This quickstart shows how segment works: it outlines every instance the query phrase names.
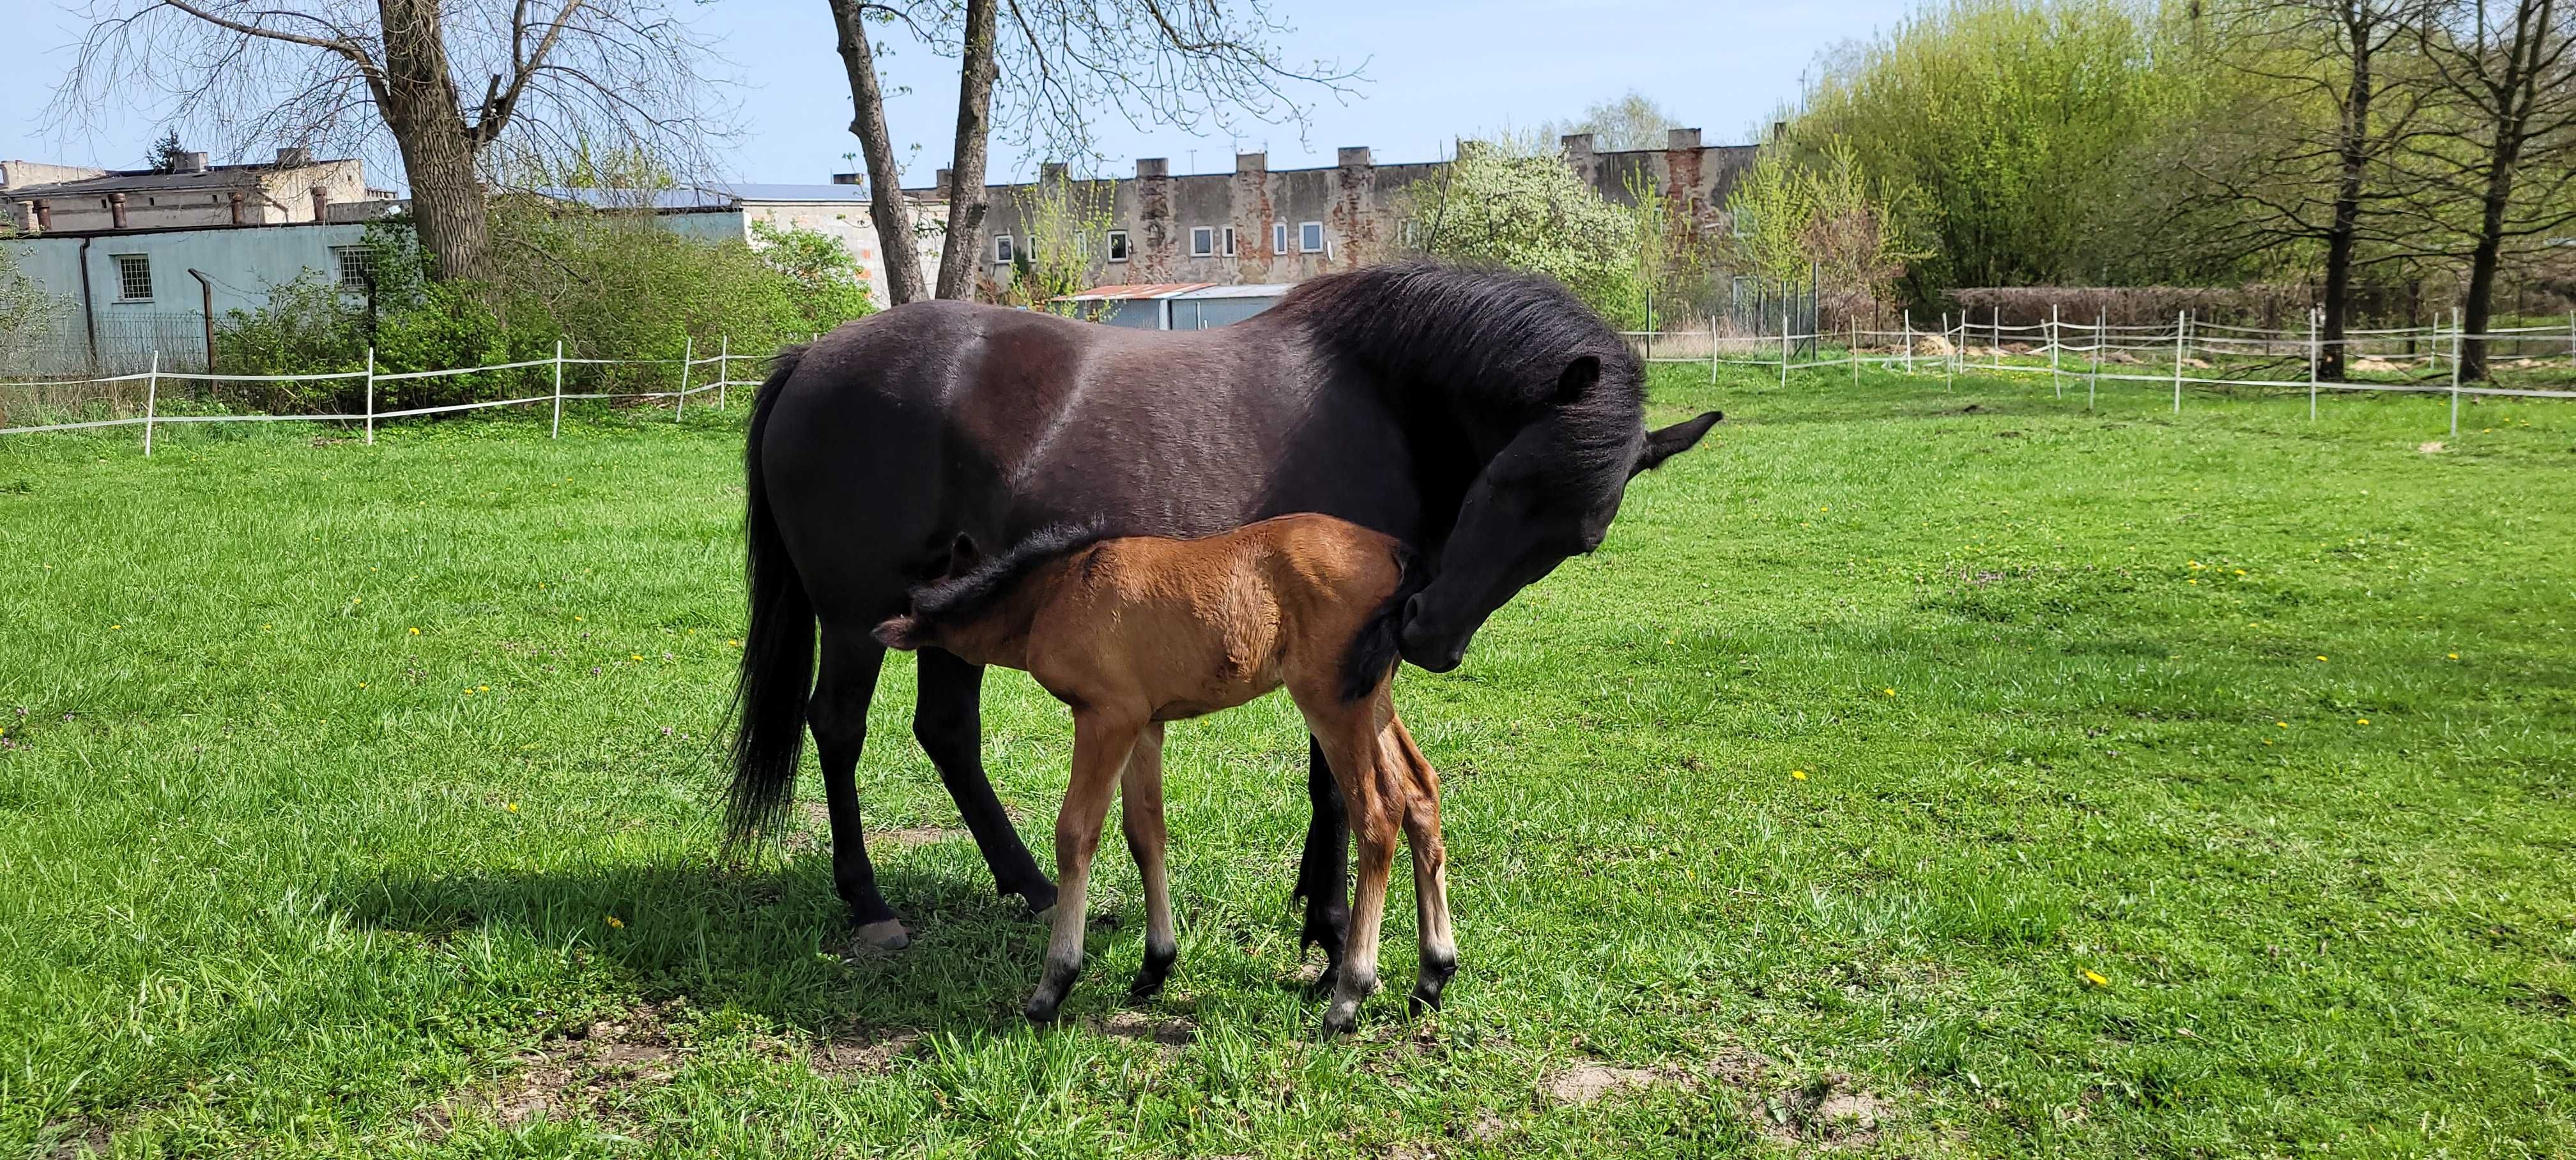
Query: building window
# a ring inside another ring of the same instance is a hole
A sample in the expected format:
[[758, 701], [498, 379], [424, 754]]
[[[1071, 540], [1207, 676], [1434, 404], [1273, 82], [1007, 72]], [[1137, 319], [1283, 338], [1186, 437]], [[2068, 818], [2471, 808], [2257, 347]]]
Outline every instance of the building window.
[[374, 280], [373, 251], [365, 246], [333, 247], [338, 283], [343, 290], [364, 292], [369, 289]]
[[995, 236], [995, 254], [994, 259], [997, 264], [1007, 265], [1013, 263], [1015, 255], [1013, 237], [1007, 234]]
[[119, 301], [133, 302], [151, 301], [153, 294], [149, 255], [128, 254], [114, 256], [119, 278]]
[[1129, 260], [1129, 241], [1128, 232], [1124, 230], [1111, 230], [1107, 232], [1108, 252], [1108, 262], [1125, 262]]
[[1237, 247], [1236, 232], [1233, 227], [1229, 226], [1222, 229], [1222, 252], [1224, 256], [1231, 257], [1237, 256], [1238, 251]]
[[1317, 220], [1299, 223], [1299, 242], [1302, 253], [1321, 253], [1325, 248], [1323, 224]]
[[1273, 224], [1271, 249], [1274, 256], [1283, 256], [1289, 253], [1288, 242], [1288, 225], [1283, 221], [1278, 221]]
[[1191, 242], [1190, 254], [1194, 257], [1208, 257], [1214, 254], [1214, 230], [1210, 227], [1193, 227], [1190, 234]]

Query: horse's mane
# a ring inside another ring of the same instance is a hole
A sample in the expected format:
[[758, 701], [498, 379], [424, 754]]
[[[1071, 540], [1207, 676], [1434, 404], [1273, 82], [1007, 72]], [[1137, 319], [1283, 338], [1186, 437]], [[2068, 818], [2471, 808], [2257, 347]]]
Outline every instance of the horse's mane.
[[1103, 524], [1094, 522], [1052, 524], [1030, 535], [1008, 549], [964, 573], [913, 589], [911, 595], [913, 603], [912, 618], [920, 631], [951, 627], [971, 620], [1044, 565], [1109, 538]]
[[[1294, 287], [1270, 313], [1301, 322], [1317, 344], [1376, 373], [1382, 380], [1430, 386], [1458, 402], [1524, 422], [1553, 411], [1575, 443], [1626, 448], [1641, 421], [1644, 393], [1643, 369], [1622, 337], [1593, 310], [1548, 276], [1496, 268], [1418, 260], [1317, 277]], [[1557, 398], [1559, 377], [1573, 360], [1588, 355], [1600, 361], [1600, 383], [1569, 401]]]

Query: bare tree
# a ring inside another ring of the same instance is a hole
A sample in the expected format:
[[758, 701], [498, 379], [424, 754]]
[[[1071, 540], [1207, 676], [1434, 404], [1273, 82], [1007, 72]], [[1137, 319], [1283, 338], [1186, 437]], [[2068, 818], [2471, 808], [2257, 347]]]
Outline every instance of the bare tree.
[[[711, 49], [660, 0], [95, 0], [81, 12], [92, 24], [56, 97], [56, 111], [75, 117], [96, 107], [132, 107], [135, 92], [157, 92], [165, 120], [201, 126], [229, 138], [238, 155], [276, 143], [368, 149], [390, 139], [410, 187], [415, 227], [439, 277], [471, 276], [479, 270], [490, 237], [484, 185], [497, 142], [526, 158], [593, 147], [651, 155], [682, 171], [704, 164], [706, 141], [724, 132], [712, 82], [702, 71]], [[469, 106], [459, 94], [478, 87], [483, 96]]]
[[2414, 57], [2414, 34], [2425, 12], [2425, 0], [2256, 0], [2224, 8], [2215, 20], [2221, 65], [2252, 79], [2261, 107], [2217, 110], [2206, 122], [2220, 129], [2214, 140], [2197, 141], [2185, 165], [2198, 181], [2176, 219], [2203, 249], [2233, 258], [2323, 252], [2321, 374], [2335, 379], [2344, 373], [2354, 276], [2389, 191], [2374, 181], [2417, 118], [2422, 92], [2403, 83]]
[[1585, 133], [1592, 134], [1597, 151], [1661, 150], [1667, 144], [1667, 130], [1681, 123], [1645, 94], [1632, 89], [1618, 97], [1591, 103], [1580, 118], [1560, 124], [1543, 123], [1539, 131], [1542, 144], [1552, 149], [1563, 135]]
[[[989, 207], [985, 186], [989, 140], [997, 131], [1011, 143], [1039, 144], [1055, 156], [1095, 156], [1094, 119], [1113, 114], [1135, 127], [1168, 126], [1191, 132], [1236, 131], [1248, 123], [1303, 122], [1307, 109], [1290, 90], [1303, 87], [1340, 95], [1358, 74], [1331, 62], [1290, 63], [1275, 45], [1291, 29], [1272, 15], [1265, 0], [896, 0], [884, 6], [832, 0], [836, 7], [881, 8], [936, 48], [958, 53], [962, 83], [948, 198], [948, 228], [936, 291], [941, 298], [971, 295]], [[868, 149], [866, 126], [886, 124], [872, 64], [865, 78], [853, 67], [854, 128]], [[872, 185], [890, 186], [873, 155], [869, 161]], [[893, 172], [890, 145], [884, 170]]]
[[[2576, 221], [2576, 204], [2567, 196], [2576, 177], [2576, 30], [2556, 0], [2466, 0], [2438, 11], [2417, 27], [2418, 48], [2426, 60], [2431, 99], [2442, 104], [2444, 117], [2405, 134], [2396, 163], [2404, 170], [2406, 211], [2426, 236], [2458, 238], [2448, 256], [2466, 256], [2469, 266], [2461, 322], [2469, 334], [2484, 334], [2493, 316], [2496, 281], [2507, 247], [2547, 235]], [[2466, 379], [2486, 377], [2488, 344], [2478, 338], [2465, 343], [2460, 370]], [[2462, 206], [2475, 207], [2474, 219], [2460, 219]]]
[[870, 189], [871, 209], [887, 276], [889, 305], [899, 305], [927, 297], [918, 247], [913, 244], [912, 219], [901, 188], [901, 173], [886, 121], [883, 94], [875, 62], [875, 51], [866, 26], [869, 20], [890, 21], [904, 19], [901, 10], [854, 0], [829, 0], [852, 95], [854, 116], [849, 129], [860, 139]]

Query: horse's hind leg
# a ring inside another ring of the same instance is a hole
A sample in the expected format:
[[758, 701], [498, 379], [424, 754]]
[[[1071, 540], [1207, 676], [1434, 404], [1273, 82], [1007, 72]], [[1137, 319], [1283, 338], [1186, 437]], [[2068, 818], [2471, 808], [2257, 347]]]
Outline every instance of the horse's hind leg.
[[1381, 748], [1406, 769], [1411, 794], [1404, 810], [1406, 838], [1413, 857], [1417, 902], [1419, 947], [1416, 985], [1409, 998], [1412, 1014], [1439, 1009], [1442, 991], [1458, 968], [1445, 883], [1445, 852], [1439, 815], [1437, 773], [1423, 755], [1400, 719], [1390, 715], [1388, 726], [1381, 736]]
[[1060, 892], [1056, 905], [1051, 938], [1040, 983], [1024, 1009], [1031, 1022], [1051, 1023], [1080, 972], [1086, 921], [1088, 875], [1109, 804], [1144, 726], [1135, 719], [1120, 720], [1092, 712], [1077, 712], [1075, 722], [1075, 745], [1068, 790], [1056, 820], [1055, 840]]
[[1338, 979], [1350, 918], [1348, 898], [1348, 856], [1351, 842], [1345, 803], [1321, 744], [1310, 737], [1309, 798], [1313, 811], [1291, 900], [1304, 897], [1308, 907], [1300, 935], [1300, 954], [1311, 944], [1324, 947], [1328, 967], [1317, 984], [1328, 991]]
[[808, 721], [816, 740], [830, 824], [834, 881], [857, 929], [855, 948], [863, 950], [894, 950], [907, 946], [910, 936], [880, 893], [866, 848], [854, 774], [865, 742], [868, 712], [885, 650], [863, 631], [850, 631], [848, 625], [827, 621], [823, 623], [818, 681], [809, 702]]
[[1033, 914], [1055, 905], [1056, 889], [1039, 869], [996, 796], [980, 758], [980, 692], [984, 670], [940, 649], [924, 648], [917, 655], [917, 698], [913, 734], [934, 764], [995, 877], [1000, 894], [1019, 894]]
[[1162, 989], [1178, 953], [1167, 880], [1166, 843], [1161, 756], [1164, 728], [1161, 723], [1148, 724], [1132, 750], [1121, 778], [1122, 828], [1142, 879], [1148, 914], [1148, 925], [1142, 967], [1130, 990], [1130, 999], [1146, 999]]

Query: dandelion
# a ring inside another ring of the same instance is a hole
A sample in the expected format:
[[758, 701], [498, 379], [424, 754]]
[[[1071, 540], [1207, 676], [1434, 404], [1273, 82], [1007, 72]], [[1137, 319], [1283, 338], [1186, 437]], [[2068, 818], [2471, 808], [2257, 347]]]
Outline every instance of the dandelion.
[[487, 685], [477, 686], [476, 691], [488, 691], [491, 687]]
[[408, 629], [409, 635], [418, 636], [422, 631], [417, 627], [412, 627]]
[[574, 618], [577, 622], [586, 621], [585, 617], [578, 615]]
[[630, 654], [630, 660], [639, 662], [644, 658], [639, 654]]
[[2276, 721], [2276, 726], [2282, 728], [2287, 728], [2288, 726], [2287, 721]]
[[2455, 652], [2448, 654], [2448, 658], [2454, 660], [2460, 659], [2460, 654]]
[[2315, 659], [2320, 662], [2326, 662], [2329, 658], [2323, 655], [2319, 655]]
[[606, 915], [606, 923], [612, 929], [623, 929], [625, 925], [619, 917], [613, 914]]
[[2107, 987], [2109, 980], [2104, 976], [2090, 969], [2085, 969], [2082, 976], [2088, 984], [2097, 987]]
[[111, 624], [111, 630], [121, 630], [121, 624]]
[[519, 812], [519, 805], [515, 802], [507, 802], [503, 804], [506, 811], [514, 813]]
[[2357, 724], [2366, 726], [2371, 723], [2367, 717], [2355, 719]]
[[1801, 781], [1808, 780], [1808, 773], [1802, 769], [1794, 769], [1791, 773], [1791, 777], [1795, 780]]
[[1892, 687], [1882, 688], [1883, 695], [1890, 696], [1895, 695], [1896, 691]]

